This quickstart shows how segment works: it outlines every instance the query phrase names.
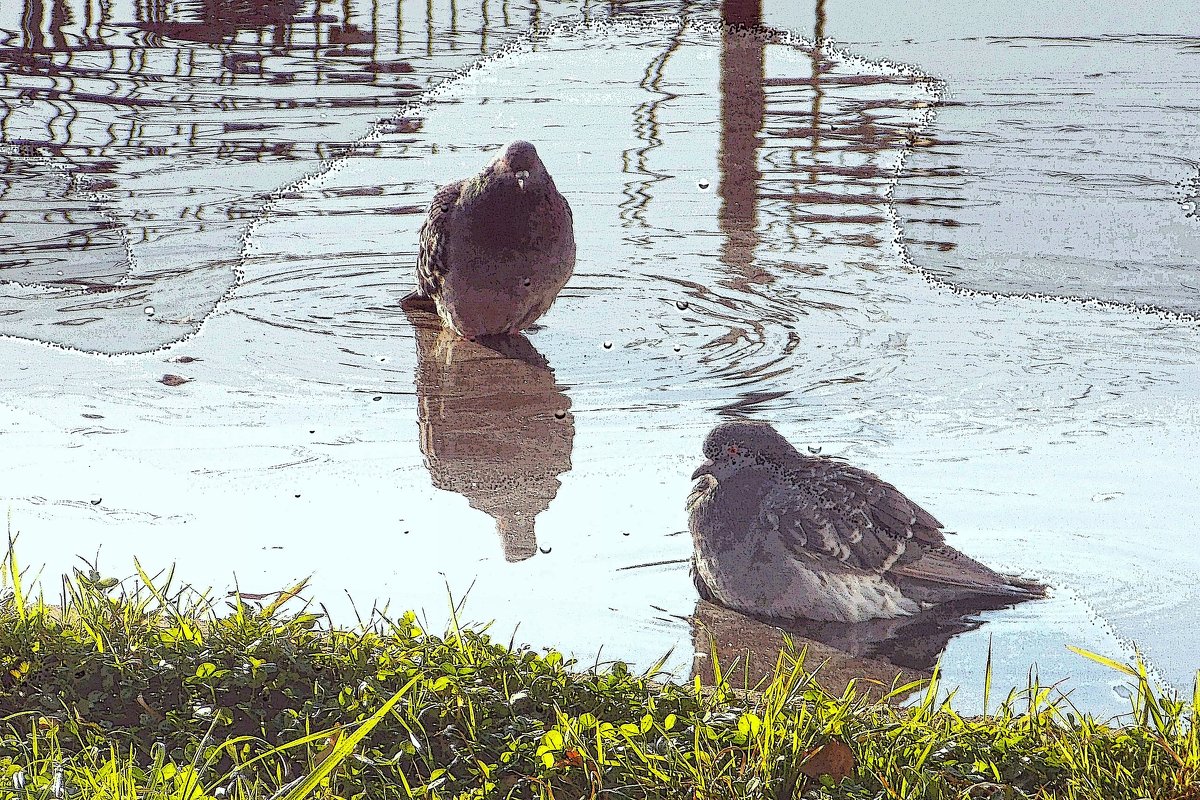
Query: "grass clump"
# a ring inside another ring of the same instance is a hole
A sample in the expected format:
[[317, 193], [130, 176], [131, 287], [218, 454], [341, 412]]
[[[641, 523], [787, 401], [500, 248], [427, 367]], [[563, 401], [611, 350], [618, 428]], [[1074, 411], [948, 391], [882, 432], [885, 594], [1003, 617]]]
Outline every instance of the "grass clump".
[[[235, 596], [228, 603], [143, 573], [124, 583], [84, 570], [65, 580], [59, 605], [25, 596], [18, 566], [10, 547], [0, 583], [0, 797], [172, 798], [185, 799], [340, 797], [402, 798], [499, 797], [540, 798], [1052, 798], [1200, 800], [1200, 743], [1195, 725], [1200, 695], [1186, 702], [1157, 692], [1139, 666], [1112, 665], [1129, 673], [1138, 690], [1129, 723], [1111, 727], [1080, 714], [1036, 684], [1012, 694], [991, 717], [965, 718], [940, 701], [936, 677], [917, 704], [904, 708], [859, 697], [852, 686], [839, 696], [826, 693], [795, 651], [782, 652], [775, 679], [760, 692], [737, 692], [719, 678], [715, 688], [658, 681], [616, 662], [601, 670], [580, 670], [555, 651], [539, 652], [494, 642], [485, 629], [457, 627], [440, 636], [424, 631], [410, 612], [394, 620], [379, 612], [355, 630], [336, 629], [311, 609], [284, 610], [303, 582], [265, 603]], [[893, 700], [922, 687], [895, 686]]]

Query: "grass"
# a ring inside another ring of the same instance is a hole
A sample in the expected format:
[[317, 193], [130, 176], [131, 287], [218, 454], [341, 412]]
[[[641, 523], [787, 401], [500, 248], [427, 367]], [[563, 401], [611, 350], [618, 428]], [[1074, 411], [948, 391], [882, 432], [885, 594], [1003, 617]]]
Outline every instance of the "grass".
[[923, 689], [922, 700], [905, 708], [859, 698], [852, 686], [839, 696], [827, 693], [796, 651], [781, 652], [775, 678], [759, 692], [737, 692], [722, 680], [711, 690], [633, 673], [620, 661], [599, 670], [581, 670], [554, 651], [538, 652], [493, 641], [484, 628], [455, 626], [442, 636], [423, 631], [411, 612], [394, 619], [377, 612], [354, 630], [335, 629], [309, 607], [285, 611], [305, 588], [302, 582], [266, 603], [236, 596], [227, 602], [142, 572], [122, 583], [87, 569], [63, 580], [61, 601], [53, 606], [25, 594], [22, 574], [10, 545], [0, 582], [0, 798], [171, 798], [179, 800], [328, 797], [413, 798], [1052, 798], [1200, 800], [1200, 693], [1184, 701], [1157, 691], [1141, 666], [1105, 662], [1126, 674], [1136, 689], [1129, 719], [1109, 725], [1077, 713], [1050, 688], [1031, 685], [1011, 693], [996, 714], [963, 718], [939, 698], [938, 684], [896, 686], [893, 698]]

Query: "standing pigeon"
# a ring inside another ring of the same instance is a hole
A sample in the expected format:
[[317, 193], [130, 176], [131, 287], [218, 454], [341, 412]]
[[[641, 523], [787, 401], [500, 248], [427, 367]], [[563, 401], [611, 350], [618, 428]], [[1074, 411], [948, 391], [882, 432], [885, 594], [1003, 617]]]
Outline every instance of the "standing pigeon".
[[401, 303], [405, 309], [429, 308], [431, 303], [447, 327], [468, 339], [489, 335], [514, 335], [531, 326], [549, 308], [572, 273], [576, 257], [571, 206], [559, 192], [532, 144], [515, 140], [478, 175], [442, 186], [435, 194], [420, 232], [417, 271], [418, 288]]
[[702, 597], [748, 614], [773, 618], [849, 622], [906, 616], [945, 602], [970, 601], [994, 608], [1044, 596], [1044, 586], [1000, 574], [946, 545], [939, 522], [888, 483], [870, 473], [834, 459], [802, 455], [767, 423], [731, 422], [716, 426], [702, 445], [707, 461], [694, 472], [693, 479], [702, 478], [687, 501], [694, 547], [693, 577]]

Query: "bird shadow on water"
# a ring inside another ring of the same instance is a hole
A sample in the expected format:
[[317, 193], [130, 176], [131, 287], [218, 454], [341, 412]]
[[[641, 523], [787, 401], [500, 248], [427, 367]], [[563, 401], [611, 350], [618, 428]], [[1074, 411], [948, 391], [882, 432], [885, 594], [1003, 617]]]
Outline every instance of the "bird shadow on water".
[[534, 519], [552, 503], [560, 485], [559, 477], [570, 470], [575, 426], [569, 399], [557, 383], [550, 365], [525, 336], [500, 336], [466, 340], [443, 328], [437, 315], [415, 310], [406, 311], [416, 336], [418, 355], [416, 381], [420, 448], [435, 487], [463, 495], [471, 506], [493, 517], [507, 562], [527, 560], [538, 551]]

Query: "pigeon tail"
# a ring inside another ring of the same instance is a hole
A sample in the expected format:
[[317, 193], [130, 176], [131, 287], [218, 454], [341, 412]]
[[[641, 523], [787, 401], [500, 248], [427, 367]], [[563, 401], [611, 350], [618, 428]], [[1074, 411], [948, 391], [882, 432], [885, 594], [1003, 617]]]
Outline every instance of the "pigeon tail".
[[432, 298], [417, 289], [405, 296], [401, 301], [401, 309], [407, 311], [424, 311], [432, 313], [437, 313], [436, 304]]
[[923, 603], [942, 603], [973, 599], [993, 598], [1002, 604], [1046, 597], [1046, 587], [1038, 582], [998, 573], [960, 552], [949, 547], [928, 551], [918, 560], [912, 563], [893, 567], [888, 576], [901, 588], [904, 595]]

